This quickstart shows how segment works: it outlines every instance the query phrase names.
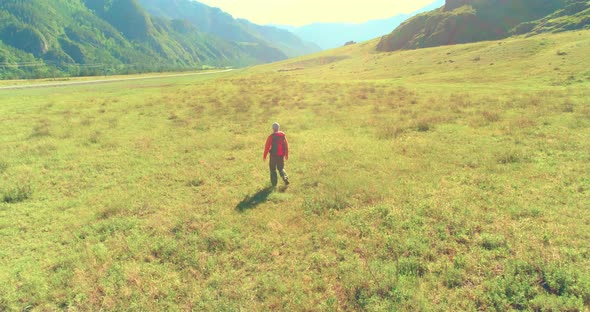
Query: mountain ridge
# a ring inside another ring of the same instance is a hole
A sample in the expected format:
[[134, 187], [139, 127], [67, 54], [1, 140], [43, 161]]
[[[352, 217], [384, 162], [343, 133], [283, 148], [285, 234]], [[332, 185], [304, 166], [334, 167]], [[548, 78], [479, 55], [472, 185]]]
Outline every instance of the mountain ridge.
[[[508, 2], [500, 0], [446, 0], [445, 6], [439, 9], [424, 13], [416, 16], [403, 23], [388, 35], [382, 37], [377, 47], [377, 51], [390, 51], [412, 49], [500, 39], [519, 34], [526, 34], [532, 32], [563, 31], [590, 27], [590, 1], [582, 0], [516, 0]], [[542, 27], [558, 18], [563, 22], [557, 27]]]
[[236, 18], [218, 8], [209, 6], [198, 1], [178, 0], [138, 0], [141, 5], [151, 14], [155, 16], [173, 19], [187, 20], [202, 32], [230, 41], [237, 42], [249, 42], [264, 45], [278, 49], [288, 57], [293, 57], [315, 52], [321, 50], [312, 44], [304, 42], [295, 35], [287, 31], [273, 27], [257, 25], [245, 19], [240, 18]]
[[340, 47], [349, 41], [360, 42], [370, 40], [384, 35], [391, 32], [391, 30], [412, 16], [441, 7], [445, 4], [445, 0], [437, 0], [427, 6], [409, 14], [400, 14], [384, 19], [371, 20], [363, 23], [314, 23], [302, 26], [272, 25], [280, 28], [288, 30], [304, 40], [313, 42], [325, 50]]

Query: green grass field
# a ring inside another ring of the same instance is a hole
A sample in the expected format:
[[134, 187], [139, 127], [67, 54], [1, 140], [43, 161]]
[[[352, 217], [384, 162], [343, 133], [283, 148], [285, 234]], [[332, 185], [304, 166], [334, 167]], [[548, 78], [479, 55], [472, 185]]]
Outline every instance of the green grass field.
[[[374, 53], [374, 41], [293, 60], [221, 74], [80, 86], [0, 91], [0, 311], [128, 311], [280, 311], [496, 311], [519, 310], [554, 311], [586, 311], [590, 310], [590, 31], [391, 53]], [[273, 121], [281, 122], [291, 145], [287, 169], [292, 185], [269, 191], [268, 165], [261, 160], [264, 143]]]

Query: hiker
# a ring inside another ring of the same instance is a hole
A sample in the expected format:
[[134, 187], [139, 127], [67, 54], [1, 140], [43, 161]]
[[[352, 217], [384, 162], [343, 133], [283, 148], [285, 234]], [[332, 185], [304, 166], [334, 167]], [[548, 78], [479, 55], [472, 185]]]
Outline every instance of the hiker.
[[290, 184], [286, 173], [284, 170], [284, 161], [288, 159], [288, 143], [285, 134], [281, 131], [279, 131], [280, 125], [276, 122], [272, 124], [273, 133], [267, 137], [264, 151], [263, 160], [266, 161], [267, 156], [270, 152], [270, 159], [269, 163], [271, 183], [273, 187], [277, 185], [277, 169], [286, 186]]

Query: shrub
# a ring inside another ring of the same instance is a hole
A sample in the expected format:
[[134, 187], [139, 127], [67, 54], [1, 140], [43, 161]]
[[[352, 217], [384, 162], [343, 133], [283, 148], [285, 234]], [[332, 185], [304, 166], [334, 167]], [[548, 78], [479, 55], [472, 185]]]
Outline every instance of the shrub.
[[30, 198], [32, 194], [32, 190], [30, 186], [28, 185], [20, 185], [8, 191], [4, 192], [3, 196], [2, 197], [2, 201], [5, 203], [16, 203], [24, 201]]

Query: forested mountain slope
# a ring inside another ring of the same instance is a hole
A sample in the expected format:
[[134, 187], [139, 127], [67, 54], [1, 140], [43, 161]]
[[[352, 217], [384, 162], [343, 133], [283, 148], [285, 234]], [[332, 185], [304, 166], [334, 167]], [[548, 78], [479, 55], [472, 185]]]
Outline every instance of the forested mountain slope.
[[148, 13], [137, 0], [27, 0], [3, 0], [0, 4], [0, 78], [57, 77], [67, 75], [92, 75], [114, 73], [127, 73], [151, 71], [191, 69], [203, 66], [243, 66], [276, 61], [289, 57], [279, 49], [262, 41], [241, 42], [233, 41], [205, 33], [195, 25], [186, 20], [155, 17]]

